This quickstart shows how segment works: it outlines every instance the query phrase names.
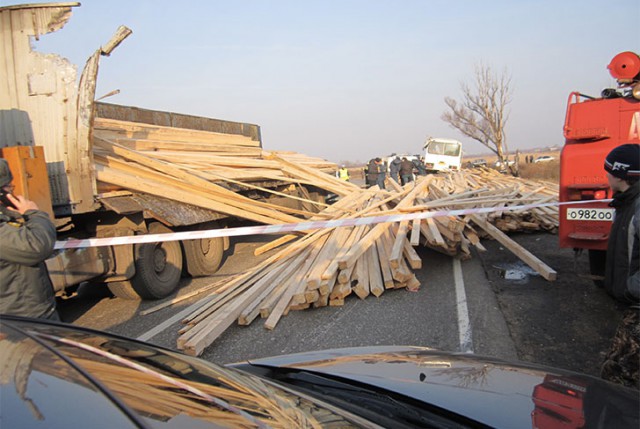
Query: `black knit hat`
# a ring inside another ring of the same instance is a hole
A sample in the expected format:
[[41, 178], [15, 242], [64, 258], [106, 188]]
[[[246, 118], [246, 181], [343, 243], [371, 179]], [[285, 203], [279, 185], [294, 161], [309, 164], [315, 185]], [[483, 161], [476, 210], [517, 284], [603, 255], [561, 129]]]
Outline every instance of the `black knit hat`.
[[0, 159], [0, 187], [3, 187], [10, 184], [12, 182], [13, 178], [12, 174], [9, 167], [8, 163], [5, 159], [1, 158]]
[[604, 165], [604, 169], [612, 175], [623, 180], [629, 180], [636, 181], [640, 176], [640, 144], [624, 144], [613, 149], [606, 157]]

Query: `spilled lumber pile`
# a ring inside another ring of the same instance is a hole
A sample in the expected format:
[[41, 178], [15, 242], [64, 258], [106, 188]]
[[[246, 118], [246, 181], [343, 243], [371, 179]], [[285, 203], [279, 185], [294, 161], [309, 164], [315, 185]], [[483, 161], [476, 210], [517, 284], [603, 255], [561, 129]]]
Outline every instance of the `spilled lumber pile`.
[[[473, 221], [476, 225], [488, 223], [504, 233], [520, 231], [545, 231], [556, 232], [558, 225], [558, 206], [543, 206], [558, 201], [558, 184], [515, 178], [487, 168], [476, 168], [446, 175], [437, 176], [428, 188], [428, 193], [416, 199], [416, 204], [407, 208], [400, 208], [399, 212], [448, 211], [454, 210], [493, 209], [490, 213], [483, 215], [470, 214], [463, 218], [453, 217], [439, 217], [426, 220], [420, 227], [429, 247], [453, 256], [458, 255], [469, 256], [469, 243], [478, 246], [478, 237], [497, 236], [482, 228], [478, 231], [470, 226], [469, 221]], [[524, 206], [535, 206], [526, 209], [510, 210], [509, 207]]]
[[[259, 316], [265, 320], [264, 327], [272, 330], [281, 318], [290, 311], [318, 307], [343, 305], [345, 298], [352, 294], [362, 299], [372, 295], [378, 297], [390, 289], [418, 290], [420, 283], [413, 270], [421, 268], [422, 262], [414, 247], [421, 244], [454, 256], [469, 258], [471, 245], [484, 250], [478, 238], [482, 235], [497, 239], [548, 280], [554, 280], [556, 272], [509, 238], [502, 230], [553, 230], [557, 225], [557, 208], [536, 207], [525, 210], [496, 212], [488, 214], [472, 213], [460, 216], [446, 214], [408, 221], [375, 223], [366, 225], [331, 227], [311, 231], [301, 237], [287, 236], [274, 240], [275, 245], [266, 245], [270, 249], [281, 247], [252, 270], [211, 286], [213, 293], [192, 306], [193, 312], [184, 319], [177, 346], [189, 354], [198, 355], [233, 323], [250, 324]], [[528, 203], [552, 202], [556, 186], [504, 176], [491, 170], [471, 171], [421, 177], [403, 187], [388, 181], [389, 190], [381, 190], [375, 187], [345, 195], [336, 203], [319, 213], [322, 217], [336, 220], [395, 214], [438, 212], [451, 210], [494, 207], [499, 210]]]
[[[421, 177], [403, 187], [388, 179], [386, 191], [375, 187], [364, 189], [334, 177], [335, 164], [289, 152], [265, 152], [257, 142], [244, 136], [149, 125], [96, 117], [93, 133], [93, 151], [98, 181], [114, 190], [122, 189], [155, 195], [263, 224], [297, 223], [306, 220], [334, 221], [394, 215], [435, 214], [409, 220], [324, 228], [280, 237], [258, 249], [256, 253], [272, 252], [265, 260], [251, 270], [210, 286], [211, 294], [192, 306], [192, 313], [184, 319], [177, 346], [191, 354], [198, 355], [233, 323], [248, 324], [259, 317], [265, 320], [265, 327], [271, 330], [288, 311], [327, 306], [341, 306], [350, 294], [364, 299], [372, 295], [378, 297], [390, 289], [418, 290], [420, 283], [414, 272], [423, 264], [414, 247], [423, 245], [455, 257], [470, 258], [473, 245], [482, 252], [481, 236], [498, 240], [549, 281], [555, 279], [555, 272], [504, 234], [511, 231], [556, 230], [558, 218], [557, 207], [543, 205], [557, 201], [557, 185], [513, 178], [489, 169], [479, 169]], [[243, 196], [244, 189], [300, 200], [313, 210], [292, 209]], [[332, 205], [308, 199], [300, 185], [310, 185], [338, 195], [340, 199]], [[285, 192], [289, 186], [301, 187], [297, 195]], [[513, 211], [508, 207], [530, 205]]]
[[[141, 192], [190, 204], [224, 214], [267, 224], [291, 223], [310, 218], [326, 204], [305, 197], [305, 190], [299, 185], [314, 185], [341, 196], [359, 189], [354, 185], [336, 180], [322, 170], [335, 171], [335, 164], [291, 152], [271, 153], [263, 151], [257, 142], [245, 136], [159, 126], [101, 118], [96, 118], [93, 131], [93, 153], [97, 180], [101, 186], [113, 192], [120, 189]], [[294, 199], [305, 203], [305, 207], [315, 207], [314, 211], [293, 209], [243, 196], [240, 190], [254, 190], [265, 194]], [[292, 186], [297, 188], [297, 192], [289, 192]], [[271, 183], [267, 188], [265, 182]]]

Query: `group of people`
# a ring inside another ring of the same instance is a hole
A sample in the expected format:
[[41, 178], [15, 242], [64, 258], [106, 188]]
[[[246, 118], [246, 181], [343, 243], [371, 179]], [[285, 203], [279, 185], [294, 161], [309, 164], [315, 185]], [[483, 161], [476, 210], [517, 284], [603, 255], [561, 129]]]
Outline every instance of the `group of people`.
[[415, 175], [426, 175], [427, 171], [424, 164], [423, 158], [410, 160], [406, 157], [395, 156], [393, 160], [388, 164], [378, 157], [370, 160], [368, 164], [365, 168], [366, 186], [369, 187], [376, 185], [385, 190], [385, 182], [388, 170], [389, 178], [403, 185], [413, 181]]
[[[626, 305], [624, 314], [602, 368], [602, 377], [629, 386], [640, 388], [640, 197], [640, 144], [625, 144], [614, 149], [607, 155], [604, 165], [608, 182], [613, 194], [611, 205], [616, 213], [610, 234], [607, 251], [604, 284], [607, 291], [614, 299]], [[56, 227], [46, 212], [39, 210], [37, 204], [20, 195], [14, 195], [13, 177], [6, 159], [0, 159], [0, 313], [39, 318], [58, 320], [54, 292], [44, 261], [52, 254], [56, 238]], [[404, 184], [413, 180], [414, 168], [421, 174], [426, 174], [424, 164], [419, 160], [412, 161], [396, 156], [389, 167], [389, 174], [392, 179]], [[367, 187], [378, 185], [383, 190], [388, 166], [378, 157], [369, 162], [366, 171]], [[341, 179], [349, 180], [348, 172], [344, 164], [338, 173]]]

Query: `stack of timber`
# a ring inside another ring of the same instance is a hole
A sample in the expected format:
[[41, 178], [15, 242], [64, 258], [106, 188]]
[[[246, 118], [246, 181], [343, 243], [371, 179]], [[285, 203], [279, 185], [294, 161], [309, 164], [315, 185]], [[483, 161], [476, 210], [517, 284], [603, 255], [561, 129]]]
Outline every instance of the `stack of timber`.
[[[335, 171], [335, 164], [322, 160], [290, 152], [266, 152], [261, 149], [258, 142], [244, 136], [153, 125], [96, 117], [93, 130], [93, 152], [99, 189], [114, 192], [122, 189], [154, 195], [197, 206], [224, 214], [266, 224], [293, 223], [315, 216], [326, 204], [305, 197], [305, 189], [299, 185], [313, 185], [340, 196], [346, 195], [360, 188], [352, 184], [339, 181], [323, 171]], [[289, 208], [244, 196], [241, 191], [254, 191], [261, 194], [295, 199], [303, 202], [303, 207], [314, 208], [302, 210]]]
[[[474, 214], [463, 216], [446, 215], [396, 223], [389, 222], [356, 226], [344, 226], [311, 231], [302, 237], [284, 236], [265, 246], [269, 249], [280, 248], [252, 270], [210, 286], [216, 291], [192, 306], [193, 312], [184, 319], [177, 346], [189, 354], [198, 355], [233, 323], [248, 325], [259, 316], [264, 319], [266, 329], [273, 329], [282, 316], [290, 311], [317, 307], [342, 305], [347, 296], [354, 295], [364, 299], [372, 295], [379, 297], [388, 289], [419, 290], [420, 284], [413, 270], [421, 268], [423, 262], [413, 247], [422, 244], [456, 257], [471, 258], [470, 246], [476, 246], [480, 251], [484, 250], [479, 238], [480, 234], [497, 239], [548, 280], [554, 280], [556, 272], [509, 238], [502, 230], [552, 230], [557, 227], [557, 210], [543, 207], [512, 212], [500, 211], [488, 215]], [[557, 201], [557, 186], [505, 176], [491, 170], [424, 176], [402, 187], [388, 180], [388, 191], [375, 187], [350, 193], [320, 213], [324, 218], [342, 219], [384, 215], [488, 207], [501, 210], [510, 206]]]

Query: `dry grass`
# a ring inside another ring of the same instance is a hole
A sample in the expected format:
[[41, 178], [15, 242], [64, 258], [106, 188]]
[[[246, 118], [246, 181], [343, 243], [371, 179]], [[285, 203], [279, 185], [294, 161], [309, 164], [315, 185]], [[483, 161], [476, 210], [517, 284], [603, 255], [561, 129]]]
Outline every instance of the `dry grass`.
[[[546, 152], [542, 152], [520, 153], [519, 162], [520, 171], [519, 172], [522, 178], [548, 181], [556, 183], [559, 183], [559, 165], [560, 151], [548, 151]], [[470, 161], [481, 158], [486, 159], [488, 166], [493, 166], [498, 157], [493, 155], [477, 155], [463, 158], [463, 165]], [[554, 157], [555, 159], [548, 162], [532, 164], [526, 164], [526, 156], [533, 156], [535, 158], [545, 155], [549, 155]], [[511, 155], [509, 159], [514, 159]]]
[[556, 183], [559, 183], [559, 159], [557, 158], [551, 161], [542, 163], [532, 164], [520, 163], [520, 176], [523, 178], [548, 181]]

